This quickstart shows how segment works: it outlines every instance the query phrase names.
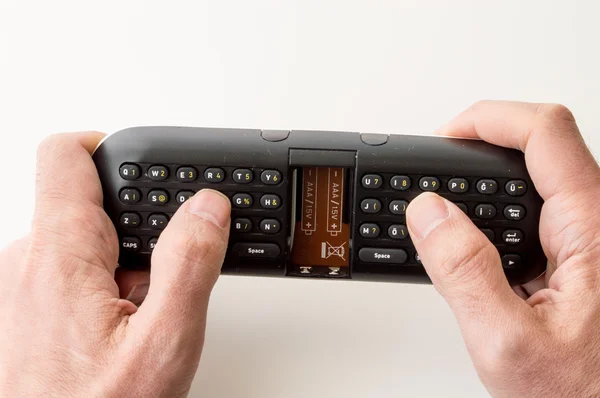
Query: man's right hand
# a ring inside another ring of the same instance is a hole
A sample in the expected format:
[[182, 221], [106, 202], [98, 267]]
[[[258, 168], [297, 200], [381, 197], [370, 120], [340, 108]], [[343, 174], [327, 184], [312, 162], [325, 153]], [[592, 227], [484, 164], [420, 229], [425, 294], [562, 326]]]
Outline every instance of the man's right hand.
[[407, 209], [407, 222], [411, 236], [427, 271], [437, 289], [446, 300], [457, 318], [470, 355], [481, 379], [493, 397], [600, 397], [600, 214], [596, 208], [600, 192], [600, 170], [596, 161], [587, 148], [570, 111], [563, 106], [557, 105], [485, 101], [475, 104], [438, 132], [442, 135], [481, 139], [497, 145], [519, 149], [524, 152], [528, 169], [536, 188], [544, 200], [539, 230], [542, 245], [549, 262], [545, 278], [513, 291], [505, 278], [498, 252], [488, 240], [455, 205], [432, 193], [421, 194]]

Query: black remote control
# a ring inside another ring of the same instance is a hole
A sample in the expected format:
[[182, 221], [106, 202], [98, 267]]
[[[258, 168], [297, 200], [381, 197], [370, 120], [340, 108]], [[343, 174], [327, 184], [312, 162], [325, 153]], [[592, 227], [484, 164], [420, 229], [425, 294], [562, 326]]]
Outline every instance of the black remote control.
[[228, 196], [233, 204], [230, 246], [221, 272], [231, 274], [413, 282], [429, 282], [406, 228], [405, 211], [409, 202], [424, 191], [436, 192], [459, 206], [498, 248], [508, 281], [514, 285], [530, 281], [544, 272], [546, 261], [537, 234], [542, 201], [531, 182], [521, 152], [491, 145], [481, 141], [453, 138], [337, 132], [167, 127], [135, 127], [115, 133], [101, 143], [93, 156], [103, 186], [105, 209], [115, 225], [120, 239], [120, 265], [124, 267], [149, 267], [151, 254], [159, 236], [178, 207], [203, 187], [216, 189]]

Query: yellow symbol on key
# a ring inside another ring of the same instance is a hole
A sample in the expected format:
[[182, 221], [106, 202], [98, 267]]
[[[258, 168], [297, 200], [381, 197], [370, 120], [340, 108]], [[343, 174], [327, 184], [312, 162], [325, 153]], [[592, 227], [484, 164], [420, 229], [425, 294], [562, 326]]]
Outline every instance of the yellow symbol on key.
[[250, 204], [250, 200], [247, 198], [246, 197], [243, 201], [245, 202], [243, 203], [249, 205]]
[[158, 199], [160, 203], [161, 202], [165, 202], [166, 200], [166, 196], [164, 195], [160, 195]]
[[273, 179], [274, 182], [277, 182], [278, 180], [277, 176], [274, 176]]
[[221, 177], [220, 172], [219, 174], [218, 172], [216, 176], [219, 180]]
[[248, 173], [245, 174], [245, 179], [248, 180], [250, 180], [250, 174]]
[[273, 206], [277, 206], [278, 204], [277, 205], [277, 200], [275, 199], [274, 198], [272, 202]]

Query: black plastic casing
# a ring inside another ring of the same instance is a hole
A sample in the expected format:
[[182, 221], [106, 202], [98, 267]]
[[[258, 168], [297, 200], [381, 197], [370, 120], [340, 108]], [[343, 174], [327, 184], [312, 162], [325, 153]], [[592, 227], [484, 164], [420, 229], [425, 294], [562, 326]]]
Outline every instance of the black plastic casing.
[[[121, 251], [119, 263], [122, 267], [137, 268], [149, 267], [151, 255], [147, 245], [149, 240], [161, 233], [148, 227], [144, 222], [136, 228], [124, 228], [119, 223], [120, 214], [129, 211], [139, 213], [144, 221], [152, 213], [162, 213], [172, 216], [180, 205], [173, 200], [163, 207], [150, 204], [145, 196], [153, 189], [167, 190], [172, 199], [181, 190], [217, 189], [229, 197], [241, 192], [250, 193], [256, 205], [263, 193], [280, 195], [283, 205], [279, 209], [267, 211], [255, 206], [249, 209], [232, 209], [232, 217], [248, 217], [257, 225], [266, 216], [282, 220], [281, 233], [267, 236], [257, 231], [241, 235], [233, 231], [230, 238], [230, 250], [236, 242], [273, 242], [280, 246], [281, 254], [275, 259], [240, 258], [229, 250], [221, 272], [229, 274], [272, 276], [298, 275], [290, 271], [290, 237], [292, 214], [293, 170], [304, 166], [345, 167], [351, 175], [347, 195], [346, 210], [351, 226], [349, 279], [360, 280], [431, 283], [423, 267], [416, 262], [414, 248], [410, 239], [399, 241], [386, 238], [385, 232], [390, 224], [406, 224], [405, 217], [388, 214], [364, 214], [359, 207], [363, 198], [379, 198], [385, 210], [389, 202], [395, 199], [412, 200], [421, 193], [418, 182], [422, 176], [437, 176], [441, 184], [437, 193], [451, 201], [466, 203], [470, 217], [479, 228], [491, 228], [496, 234], [495, 245], [501, 254], [519, 254], [522, 259], [521, 267], [504, 269], [511, 285], [525, 283], [539, 276], [545, 270], [546, 262], [538, 237], [538, 225], [542, 202], [527, 172], [523, 154], [519, 151], [494, 146], [478, 140], [406, 135], [373, 135], [345, 132], [307, 131], [273, 132], [254, 129], [191, 128], [186, 127], [137, 127], [120, 131], [110, 136], [99, 145], [93, 156], [103, 187], [105, 209], [116, 227], [119, 237], [135, 236], [142, 240], [142, 248], [136, 252]], [[357, 253], [363, 247], [402, 248], [409, 254], [405, 264], [377, 264], [361, 262]], [[367, 239], [360, 236], [358, 229], [363, 222], [377, 222], [384, 233], [378, 239]], [[170, 170], [171, 178], [161, 182], [150, 181], [145, 174], [151, 165], [164, 165]], [[507, 246], [500, 239], [503, 229], [520, 229], [525, 237], [523, 243], [515, 246]], [[526, 208], [526, 217], [520, 221], [507, 220], [502, 213], [503, 206], [516, 203]], [[140, 165], [143, 175], [135, 181], [124, 180], [119, 174], [120, 165], [130, 163]], [[473, 209], [480, 203], [493, 204], [499, 211], [493, 220], [476, 219]], [[192, 166], [198, 170], [198, 179], [193, 182], [178, 182], [174, 177], [178, 166]], [[137, 188], [142, 194], [142, 202], [126, 206], [119, 199], [119, 192], [125, 188]], [[253, 169], [254, 184], [240, 185], [231, 180], [231, 173], [238, 168]], [[227, 177], [222, 183], [208, 183], [203, 178], [204, 169], [216, 166], [225, 170]], [[448, 190], [447, 181], [455, 177], [467, 178], [470, 186], [468, 193], [454, 194]], [[474, 186], [481, 178], [496, 180], [499, 191], [493, 195], [481, 195]], [[503, 186], [510, 180], [524, 180], [528, 191], [522, 196], [509, 196]], [[383, 176], [384, 184], [379, 190], [364, 189], [360, 179], [366, 174], [377, 174]], [[388, 184], [393, 175], [409, 175], [413, 184], [407, 191], [396, 191]], [[266, 186], [259, 181], [262, 170], [278, 170], [282, 175], [282, 182], [275, 186]]]

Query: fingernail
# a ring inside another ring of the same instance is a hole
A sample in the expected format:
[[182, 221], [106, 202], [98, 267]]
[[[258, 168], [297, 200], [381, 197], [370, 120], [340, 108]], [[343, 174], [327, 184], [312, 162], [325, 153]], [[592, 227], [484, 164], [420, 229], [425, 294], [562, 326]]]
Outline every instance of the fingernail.
[[137, 306], [141, 305], [145, 298], [148, 292], [149, 288], [149, 284], [137, 284], [139, 285], [134, 285], [126, 299], [128, 300]]
[[436, 194], [432, 193], [424, 193], [411, 202], [407, 211], [407, 222], [413, 239], [420, 240], [425, 238], [438, 226], [449, 217], [449, 211], [445, 200]]
[[222, 228], [225, 228], [229, 223], [231, 208], [229, 199], [221, 193], [217, 191], [209, 189], [204, 189], [196, 194], [190, 201], [188, 212], [200, 217], [217, 225]]

